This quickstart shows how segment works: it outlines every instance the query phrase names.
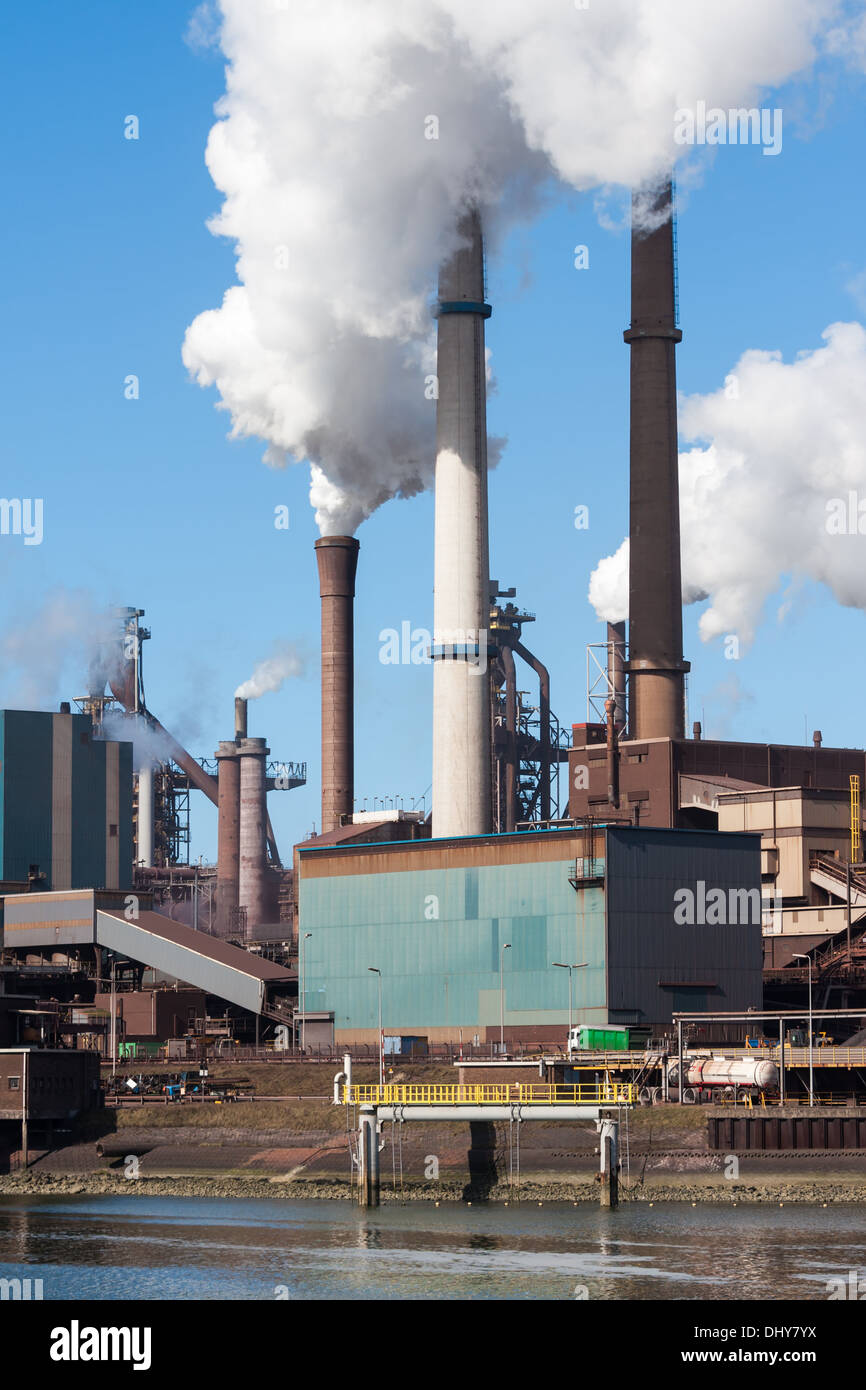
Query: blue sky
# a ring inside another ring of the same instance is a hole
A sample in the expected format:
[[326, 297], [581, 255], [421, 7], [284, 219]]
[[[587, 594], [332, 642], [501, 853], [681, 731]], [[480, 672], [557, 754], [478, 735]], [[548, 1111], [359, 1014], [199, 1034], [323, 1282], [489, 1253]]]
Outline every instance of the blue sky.
[[[227, 442], [228, 417], [187, 376], [179, 355], [185, 329], [199, 311], [217, 305], [234, 277], [232, 247], [205, 229], [220, 200], [204, 165], [204, 147], [224, 81], [220, 55], [195, 53], [182, 41], [189, 11], [165, 0], [138, 7], [92, 2], [85, 10], [37, 1], [7, 16], [0, 89], [5, 131], [4, 304], [0, 373], [3, 389], [3, 495], [44, 498], [44, 543], [25, 548], [20, 537], [0, 537], [0, 636], [32, 621], [37, 643], [44, 602], [63, 588], [83, 591], [97, 602], [139, 605], [152, 632], [145, 669], [149, 706], [195, 755], [208, 756], [231, 729], [233, 691], [278, 641], [295, 641], [308, 656], [306, 674], [251, 706], [250, 733], [266, 735], [275, 756], [308, 762], [308, 788], [271, 797], [272, 816], [283, 856], [319, 820], [318, 603], [306, 469], [275, 472], [262, 465], [260, 444]], [[489, 405], [490, 430], [509, 439], [490, 486], [492, 572], [537, 616], [527, 640], [552, 671], [552, 705], [564, 725], [585, 719], [585, 647], [604, 631], [586, 600], [588, 576], [599, 559], [619, 546], [627, 528], [628, 237], [599, 226], [591, 197], [573, 195], [512, 236], [487, 267], [494, 314], [487, 329], [499, 388]], [[746, 347], [781, 350], [786, 360], [818, 346], [828, 323], [864, 317], [846, 285], [866, 268], [863, 91], [854, 78], [819, 73], [810, 87], [777, 98], [823, 113], [807, 139], [793, 122], [777, 159], [750, 147], [722, 148], [682, 205], [679, 218], [680, 388], [687, 394], [716, 390]], [[697, 638], [698, 605], [685, 611], [686, 654], [691, 661], [690, 718], [703, 718], [706, 735], [800, 743], [819, 727], [829, 745], [863, 744], [857, 693], [864, 673], [862, 612], [837, 605], [823, 588], [806, 585], [781, 624], [771, 602], [754, 646], [735, 664]], [[432, 497], [387, 504], [362, 526], [356, 616], [357, 798], [420, 797], [430, 785], [430, 667], [381, 665], [379, 633], [404, 621], [427, 628], [432, 620]], [[84, 692], [82, 663], [46, 630], [44, 709]], [[196, 796], [192, 820], [194, 856], [215, 853], [215, 813]], [[17, 704], [20, 672], [0, 670], [0, 704]], [[589, 270], [573, 269], [573, 246], [589, 246]], [[140, 140], [123, 139], [124, 117], [140, 118]], [[273, 528], [276, 505], [290, 507], [290, 530]], [[590, 529], [574, 529], [574, 508], [589, 505]], [[140, 399], [124, 399], [124, 378], [140, 377]]]

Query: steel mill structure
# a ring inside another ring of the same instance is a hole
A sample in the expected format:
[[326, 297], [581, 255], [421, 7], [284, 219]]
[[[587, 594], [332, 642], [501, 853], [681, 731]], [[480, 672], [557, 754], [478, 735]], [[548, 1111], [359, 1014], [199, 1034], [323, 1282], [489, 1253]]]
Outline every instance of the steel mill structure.
[[[866, 779], [864, 750], [827, 747], [819, 731], [807, 747], [706, 739], [698, 723], [687, 738], [687, 663], [683, 652], [676, 383], [678, 322], [674, 189], [671, 179], [634, 193], [631, 247], [629, 514], [629, 613], [590, 648], [586, 719], [563, 727], [553, 712], [549, 668], [524, 637], [535, 615], [489, 575], [485, 324], [491, 313], [485, 282], [483, 208], [466, 206], [438, 273], [432, 646], [432, 810], [369, 809], [355, 779], [354, 608], [360, 542], [352, 535], [324, 534], [315, 544], [321, 631], [321, 818], [312, 834], [280, 856], [268, 813], [268, 793], [304, 784], [306, 764], [276, 762], [245, 698], [235, 699], [234, 728], [209, 760], [192, 757], [148, 709], [142, 676], [143, 609], [122, 608], [86, 695], [55, 713], [0, 713], [0, 851], [5, 922], [1, 967], [21, 979], [36, 953], [58, 1007], [94, 1008], [118, 973], [129, 994], [126, 1020], [179, 1016], [144, 994], [166, 975], [187, 986], [203, 1032], [222, 1008], [226, 1030], [343, 1044], [391, 1041], [554, 1045], [571, 1022], [663, 1035], [675, 1014], [746, 1014], [769, 1002], [798, 1008], [814, 984], [821, 1005], [866, 1009], [866, 866], [862, 865], [860, 790]], [[194, 791], [218, 806], [218, 864], [189, 864], [188, 816]], [[701, 908], [713, 893], [747, 915], [692, 924], [676, 919], [675, 899], [683, 891]], [[123, 915], [130, 892], [142, 919]], [[578, 715], [578, 691], [569, 691], [572, 718]]]

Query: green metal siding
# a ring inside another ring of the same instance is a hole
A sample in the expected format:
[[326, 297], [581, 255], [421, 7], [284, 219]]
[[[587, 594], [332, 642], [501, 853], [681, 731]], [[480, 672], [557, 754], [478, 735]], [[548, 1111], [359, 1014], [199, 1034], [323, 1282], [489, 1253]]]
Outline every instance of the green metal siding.
[[301, 932], [313, 932], [306, 944], [306, 1008], [333, 1010], [336, 1030], [378, 1027], [378, 983], [367, 967], [376, 966], [383, 972], [383, 1026], [388, 1033], [428, 1029], [489, 1027], [499, 1023], [500, 953], [504, 943], [511, 943], [504, 962], [505, 1024], [566, 1024], [568, 1013], [568, 973], [552, 968], [552, 961], [588, 962], [589, 968], [574, 972], [575, 1010], [605, 1009], [604, 912], [602, 889], [593, 887], [578, 895], [569, 882], [574, 858], [555, 862], [313, 878], [301, 874], [299, 901]]
[[50, 874], [51, 856], [52, 753], [50, 715], [38, 712], [2, 711], [2, 801], [3, 813], [2, 836], [2, 878], [16, 881], [26, 881], [30, 865], [38, 863], [43, 871]]
[[72, 785], [72, 882], [69, 887], [89, 886], [104, 887], [106, 882], [105, 864], [106, 858], [106, 799], [105, 744], [91, 738], [86, 722], [81, 728], [75, 716], [71, 759]]
[[122, 741], [119, 745], [118, 765], [119, 841], [119, 882], [121, 887], [133, 884], [133, 867], [134, 845], [132, 804], [133, 800], [133, 744]]
[[[0, 878], [25, 881], [30, 865], [38, 864], [51, 889], [103, 887], [106, 879], [106, 743], [92, 738], [89, 715], [55, 716], [48, 712], [0, 711]], [[121, 742], [118, 757], [118, 831], [121, 885], [131, 882], [133, 849], [132, 836], [132, 744]], [[66, 822], [68, 833], [61, 859], [64, 882], [54, 883], [53, 819], [55, 803], [72, 807]], [[70, 758], [54, 763], [54, 719], [72, 720]]]

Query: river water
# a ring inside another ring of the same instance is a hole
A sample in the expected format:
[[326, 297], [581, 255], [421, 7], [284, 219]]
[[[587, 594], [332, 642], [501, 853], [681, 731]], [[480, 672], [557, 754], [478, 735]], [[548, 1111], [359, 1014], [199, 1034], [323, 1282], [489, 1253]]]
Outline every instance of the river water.
[[221, 1300], [326, 1299], [640, 1299], [645, 1300], [828, 1299], [828, 1280], [866, 1275], [866, 1208], [861, 1206], [718, 1207], [686, 1204], [624, 1205], [614, 1212], [567, 1204], [473, 1207], [426, 1203], [389, 1204], [367, 1214], [348, 1202], [83, 1197], [0, 1199], [0, 1277], [42, 1279], [43, 1299]]

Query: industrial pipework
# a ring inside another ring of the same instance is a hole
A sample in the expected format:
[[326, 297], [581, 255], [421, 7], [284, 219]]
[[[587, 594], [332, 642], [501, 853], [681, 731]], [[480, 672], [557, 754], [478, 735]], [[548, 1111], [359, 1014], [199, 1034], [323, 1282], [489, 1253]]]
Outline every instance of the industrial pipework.
[[[659, 737], [684, 738], [684, 674], [690, 668], [683, 656], [675, 346], [683, 338], [676, 321], [673, 204], [673, 186], [669, 179], [655, 194], [636, 193], [632, 202], [631, 326], [623, 335], [630, 348], [630, 549], [629, 572], [629, 738], [636, 739]], [[659, 225], [645, 232], [642, 219]]]
[[606, 666], [609, 691], [615, 701], [614, 720], [618, 735], [623, 733], [627, 724], [626, 701], [626, 668], [625, 664], [626, 638], [626, 626], [625, 621], [607, 624], [607, 661]]
[[474, 208], [462, 217], [458, 228], [465, 244], [440, 268], [438, 322], [438, 387], [436, 444], [434, 569], [432, 830], [435, 837], [489, 833], [491, 825], [491, 757], [487, 626], [489, 601], [486, 392], [484, 321], [492, 311], [485, 301], [482, 229], [479, 214]]
[[321, 601], [321, 661], [322, 833], [338, 829], [344, 816], [351, 817], [354, 801], [354, 743], [353, 606], [359, 543], [353, 536], [325, 536], [315, 542]]

